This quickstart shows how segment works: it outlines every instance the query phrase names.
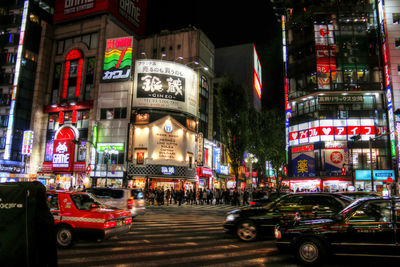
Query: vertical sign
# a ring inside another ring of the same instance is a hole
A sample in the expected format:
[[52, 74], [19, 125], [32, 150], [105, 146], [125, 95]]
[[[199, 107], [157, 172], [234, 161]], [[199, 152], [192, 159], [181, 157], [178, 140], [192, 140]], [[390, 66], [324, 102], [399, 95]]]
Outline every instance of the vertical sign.
[[384, 74], [386, 89], [386, 93], [388, 112], [389, 136], [390, 134], [390, 145], [392, 158], [396, 158], [396, 147], [394, 119], [393, 105], [392, 96], [391, 84], [389, 62], [389, 55], [387, 47], [387, 41], [385, 21], [385, 17], [383, 4], [383, 0], [378, 0], [378, 13], [379, 17], [378, 20], [381, 31], [382, 45], [382, 51], [384, 62]]
[[288, 95], [289, 91], [287, 75], [287, 53], [286, 48], [287, 50], [286, 41], [286, 30], [285, 28], [286, 18], [283, 14], [281, 17], [282, 25], [282, 47], [283, 51], [282, 52], [285, 71], [284, 75], [285, 75], [284, 81], [285, 105], [285, 123], [286, 145], [286, 161], [288, 164], [288, 148], [290, 144], [290, 137], [289, 120], [291, 116], [291, 106], [289, 102]]
[[132, 61], [132, 49], [133, 37], [122, 37], [124, 38], [107, 39], [106, 43], [106, 47], [104, 59], [103, 71], [103, 75], [101, 79], [102, 82], [114, 82], [125, 81], [130, 78]]
[[54, 140], [54, 145], [52, 163], [54, 172], [55, 171], [68, 172], [73, 171], [75, 150], [75, 146], [72, 140], [66, 139], [62, 139], [64, 140]]
[[256, 91], [258, 98], [261, 99], [262, 89], [262, 70], [261, 66], [256, 49], [254, 45], [253, 46], [253, 51], [254, 69], [254, 88]]
[[24, 155], [31, 155], [32, 151], [33, 139], [33, 131], [27, 130], [29, 131], [24, 131], [23, 137], [23, 141], [21, 154]]
[[15, 104], [19, 82], [19, 77], [21, 70], [22, 54], [24, 43], [24, 39], [27, 19], [29, 6], [29, 0], [25, 0], [23, 9], [19, 41], [17, 53], [17, 57], [15, 67], [14, 79], [13, 84], [12, 96], [9, 113], [8, 124], [6, 134], [6, 141], [4, 155], [4, 159], [7, 160], [10, 158], [12, 142], [13, 136], [12, 135], [14, 123], [15, 109]]
[[214, 150], [214, 156], [213, 154], [214, 160], [214, 170], [218, 173], [220, 173], [221, 163], [220, 165], [221, 161], [220, 162], [221, 158], [221, 148], [219, 147], [215, 147]]
[[204, 145], [203, 132], [202, 134], [201, 132], [197, 134], [197, 166], [203, 166], [203, 153]]

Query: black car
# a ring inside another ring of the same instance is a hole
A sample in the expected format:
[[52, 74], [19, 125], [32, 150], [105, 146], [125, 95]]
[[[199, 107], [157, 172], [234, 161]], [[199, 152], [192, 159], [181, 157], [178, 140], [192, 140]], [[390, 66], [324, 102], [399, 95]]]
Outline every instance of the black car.
[[299, 221], [297, 225], [277, 225], [275, 229], [276, 245], [281, 250], [292, 250], [296, 255], [298, 260], [303, 264], [312, 265], [316, 265], [320, 264], [328, 254], [342, 255], [367, 256], [395, 256], [400, 257], [400, 217], [400, 198], [394, 198], [381, 197], [377, 198], [364, 198], [357, 200], [330, 219], [310, 220]]
[[229, 212], [223, 225], [226, 231], [236, 234], [242, 241], [253, 241], [264, 235], [267, 236], [273, 236], [273, 231], [276, 224], [282, 222], [293, 222], [294, 217], [309, 218], [323, 218], [331, 216], [340, 211], [350, 203], [352, 200], [344, 196], [327, 193], [297, 193], [283, 196], [264, 206], [258, 207], [247, 207]]
[[273, 192], [269, 194], [269, 196], [266, 194], [257, 198], [256, 198], [249, 202], [250, 205], [253, 206], [262, 206], [267, 204], [277, 199], [278, 198], [283, 196], [287, 194], [285, 193], [283, 193]]
[[374, 192], [354, 191], [356, 192], [339, 192], [335, 194], [338, 194], [343, 195], [351, 198], [355, 200], [366, 197], [380, 197], [380, 195], [378, 193]]

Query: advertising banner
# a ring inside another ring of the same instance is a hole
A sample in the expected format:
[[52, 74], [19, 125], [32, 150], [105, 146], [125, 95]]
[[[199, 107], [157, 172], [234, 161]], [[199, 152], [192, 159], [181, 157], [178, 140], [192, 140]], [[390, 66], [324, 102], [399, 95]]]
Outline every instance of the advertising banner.
[[318, 89], [330, 89], [330, 80], [336, 80], [336, 46], [334, 40], [334, 29], [332, 24], [324, 25], [314, 25], [316, 54], [317, 62]]
[[88, 15], [97, 14], [108, 12], [118, 19], [118, 20], [126, 25], [138, 35], [144, 35], [145, 31], [147, 0], [55, 0], [54, 19], [55, 23], [82, 17], [87, 17]]
[[[327, 175], [337, 175], [341, 170], [343, 166], [347, 167], [348, 162], [346, 143], [344, 142], [333, 142], [334, 144], [330, 147], [329, 144], [325, 147], [325, 170]], [[341, 144], [339, 145], [335, 145], [335, 143], [339, 143]], [[347, 165], [342, 165], [345, 164]]]
[[294, 153], [292, 155], [292, 176], [295, 177], [302, 177], [315, 176], [315, 160], [314, 151], [306, 151], [308, 152]]
[[198, 104], [198, 86], [199, 86], [197, 74], [193, 69], [181, 64], [159, 60], [137, 60], [135, 68], [134, 90], [133, 101], [133, 106], [138, 107], [165, 109], [173, 110], [188, 113], [196, 117]]
[[[394, 175], [394, 170], [373, 170], [373, 172], [374, 180], [378, 180], [380, 181], [387, 180], [389, 177], [393, 179], [394, 181], [395, 173]], [[359, 180], [370, 181], [371, 179], [371, 170], [356, 170], [355, 172], [356, 178], [354, 179]]]
[[133, 37], [124, 37], [122, 38], [107, 39], [106, 43], [106, 47], [104, 59], [103, 70], [103, 74], [101, 78], [101, 82], [116, 82], [129, 80], [131, 76], [132, 54], [132, 49]]
[[68, 172], [72, 172], [73, 170], [74, 165], [75, 145], [72, 140], [64, 139], [60, 140], [54, 140], [54, 145], [52, 163], [53, 171]]

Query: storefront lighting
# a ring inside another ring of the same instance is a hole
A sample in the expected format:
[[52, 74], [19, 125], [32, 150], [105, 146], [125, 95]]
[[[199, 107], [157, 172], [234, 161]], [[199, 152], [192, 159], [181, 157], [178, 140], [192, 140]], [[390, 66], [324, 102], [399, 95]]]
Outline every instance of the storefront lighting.
[[144, 129], [145, 134], [148, 134], [149, 133], [149, 129], [150, 128], [146, 127]]
[[180, 156], [177, 156], [177, 160], [179, 161], [183, 161], [183, 159], [182, 155], [178, 155]]
[[177, 132], [178, 136], [182, 136], [183, 132], [182, 128], [181, 130], [180, 128]]
[[154, 133], [158, 133], [159, 132], [159, 128], [157, 126], [153, 126], [152, 129], [152, 130]]
[[158, 155], [154, 153], [153, 152], [152, 158], [153, 160], [157, 160], [158, 159]]

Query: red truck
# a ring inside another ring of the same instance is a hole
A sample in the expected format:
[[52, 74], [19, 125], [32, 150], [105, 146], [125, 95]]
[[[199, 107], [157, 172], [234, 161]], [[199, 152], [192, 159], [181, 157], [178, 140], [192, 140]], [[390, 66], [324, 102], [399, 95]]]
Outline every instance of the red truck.
[[50, 210], [53, 215], [57, 230], [57, 242], [59, 246], [64, 248], [71, 247], [77, 239], [105, 239], [126, 233], [130, 230], [132, 222], [131, 214], [129, 210], [124, 210], [107, 207], [102, 204], [89, 194], [82, 192], [71, 192], [56, 190], [52, 191], [47, 191], [47, 199]]

